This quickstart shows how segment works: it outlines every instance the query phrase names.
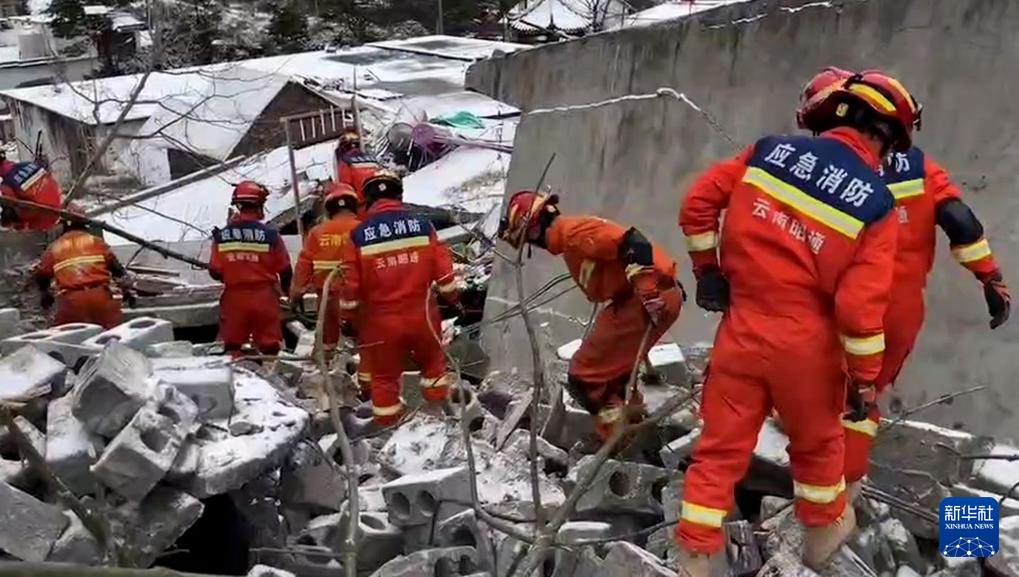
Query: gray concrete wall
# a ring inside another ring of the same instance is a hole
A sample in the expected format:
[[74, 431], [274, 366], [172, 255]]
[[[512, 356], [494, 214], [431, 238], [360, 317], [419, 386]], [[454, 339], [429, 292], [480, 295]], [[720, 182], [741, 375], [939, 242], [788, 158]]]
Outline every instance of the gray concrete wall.
[[[834, 0], [831, 7], [806, 4], [798, 10], [761, 2], [718, 10], [689, 21], [601, 35], [535, 49], [475, 65], [468, 77], [471, 86], [526, 110], [587, 103], [669, 87], [684, 93], [712, 114], [737, 143], [750, 143], [763, 134], [794, 130], [793, 112], [800, 87], [820, 67], [831, 64], [851, 68], [884, 68], [899, 76], [926, 104], [925, 123], [917, 142], [950, 170], [985, 225], [1006, 276], [1019, 286], [1019, 141], [1019, 101], [1015, 97], [1019, 64], [1019, 3], [1012, 0]], [[533, 187], [550, 153], [558, 153], [547, 180], [563, 197], [563, 210], [594, 213], [639, 226], [670, 249], [680, 262], [683, 282], [694, 288], [676, 219], [681, 196], [697, 173], [734, 149], [693, 109], [672, 99], [626, 100], [598, 107], [528, 114], [518, 130], [508, 190]], [[948, 425], [960, 423], [977, 432], [1019, 438], [1019, 397], [1015, 380], [1019, 370], [1019, 319], [991, 333], [979, 285], [941, 247], [928, 292], [929, 314], [916, 352], [897, 386], [907, 405], [915, 405], [940, 394], [976, 385], [987, 385], [987, 392], [956, 400], [952, 407], [929, 410], [921, 416]], [[489, 329], [486, 338], [495, 366], [529, 366], [519, 321]], [[579, 336], [582, 329], [562, 316], [588, 317], [590, 308], [575, 291], [557, 302], [557, 311], [541, 318], [553, 343]], [[683, 343], [712, 340], [715, 321], [690, 302], [672, 334]], [[537, 255], [527, 264], [526, 281], [531, 291], [565, 268], [559, 263]], [[498, 312], [503, 300], [516, 300], [508, 265], [497, 266], [488, 313]]]

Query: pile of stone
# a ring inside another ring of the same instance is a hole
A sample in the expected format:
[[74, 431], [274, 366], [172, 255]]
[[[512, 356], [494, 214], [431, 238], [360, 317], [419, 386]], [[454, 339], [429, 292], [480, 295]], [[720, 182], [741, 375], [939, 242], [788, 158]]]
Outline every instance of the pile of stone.
[[[534, 534], [538, 517], [550, 520], [576, 491], [582, 491], [538, 574], [550, 577], [671, 577], [684, 575], [677, 565], [674, 538], [686, 470], [701, 429], [694, 404], [684, 407], [599, 467], [590, 416], [571, 402], [553, 377], [532, 415], [533, 386], [515, 374], [493, 373], [477, 386], [464, 385], [452, 394], [452, 416], [431, 412], [421, 399], [417, 373], [404, 373], [403, 395], [414, 416], [394, 430], [369, 434], [370, 409], [349, 394], [357, 362], [335, 363], [328, 377], [345, 402], [340, 419], [351, 442], [352, 462], [345, 462], [328, 411], [327, 380], [309, 360], [309, 334], [302, 331], [294, 355], [271, 366], [246, 368], [210, 354], [208, 346], [173, 341], [170, 323], [146, 317], [107, 331], [88, 325], [69, 325], [0, 340], [0, 399], [15, 411], [15, 423], [45, 460], [47, 473], [20, 459], [8, 435], [0, 436], [0, 507], [9, 522], [0, 527], [0, 549], [14, 559], [92, 564], [130, 563], [148, 567], [176, 544], [217, 496], [228, 496], [249, 522], [250, 576], [342, 576], [350, 530], [355, 532], [357, 573], [365, 577], [508, 577], [529, 551], [526, 543], [487, 522], [493, 517], [523, 534]], [[872, 478], [858, 505], [860, 529], [824, 574], [854, 576], [1019, 577], [1019, 499], [1003, 499], [1001, 552], [987, 561], [944, 558], [937, 552], [937, 506], [943, 496], [1002, 496], [1019, 480], [1019, 462], [966, 459], [969, 454], [1016, 454], [1019, 450], [968, 434], [913, 421], [887, 421], [874, 451]], [[803, 535], [792, 514], [788, 441], [779, 426], [769, 421], [761, 432], [748, 475], [741, 484], [737, 507], [725, 521], [726, 553], [718, 559], [719, 575], [812, 576], [798, 561]], [[665, 344], [655, 348], [641, 374], [651, 412], [677, 395], [689, 396], [701, 376], [708, 349]], [[77, 497], [98, 505], [121, 558], [117, 560], [55, 493], [50, 472]], [[530, 424], [541, 430], [536, 440], [539, 504], [531, 481]], [[577, 346], [563, 345], [553, 370], [560, 370]], [[356, 478], [356, 509], [348, 480]]]

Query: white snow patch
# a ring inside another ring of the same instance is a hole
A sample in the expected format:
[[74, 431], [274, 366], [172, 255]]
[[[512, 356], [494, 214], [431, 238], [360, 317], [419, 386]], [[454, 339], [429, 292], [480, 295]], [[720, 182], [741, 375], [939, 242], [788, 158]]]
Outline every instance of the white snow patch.
[[773, 420], [769, 419], [765, 421], [760, 431], [757, 444], [754, 450], [755, 456], [771, 463], [784, 467], [790, 464], [787, 448], [789, 444], [789, 439], [778, 427]]
[[582, 343], [582, 339], [576, 339], [561, 346], [557, 349], [557, 355], [562, 361], [567, 361], [571, 360], [573, 356], [579, 349]]
[[406, 474], [437, 469], [443, 451], [451, 435], [457, 435], [457, 426], [429, 416], [420, 416], [398, 428], [382, 448], [381, 455], [392, 467]]
[[461, 146], [435, 162], [404, 178], [404, 200], [408, 203], [434, 207], [457, 206], [471, 212], [486, 214], [493, 208], [501, 205], [510, 161], [510, 154], [484, 149]]
[[[978, 478], [993, 487], [1003, 492], [1007, 490], [1019, 481], [1019, 460], [1013, 461], [993, 459], [986, 460], [975, 460], [974, 465], [974, 472]], [[1019, 455], [1019, 448], [1008, 444], [996, 443], [988, 453], [992, 455]]]
[[51, 391], [52, 381], [67, 369], [63, 364], [31, 345], [26, 345], [10, 355], [0, 360], [0, 402], [8, 402], [17, 403], [26, 402], [47, 394]]
[[745, 2], [749, 0], [682, 0], [678, 1], [672, 0], [645, 10], [634, 13], [626, 18], [625, 23], [609, 29], [628, 28], [646, 26], [669, 20], [674, 20], [730, 4]]
[[495, 52], [510, 53], [526, 49], [527, 45], [448, 36], [433, 35], [401, 40], [393, 40], [370, 43], [369, 46], [393, 49], [444, 57], [471, 60], [491, 57]]
[[900, 520], [892, 518], [884, 520], [880, 523], [879, 528], [880, 533], [889, 541], [894, 544], [900, 545], [904, 547], [911, 541], [911, 536]]
[[899, 421], [895, 420], [896, 426], [900, 426], [911, 427], [916, 429], [928, 431], [947, 437], [962, 440], [968, 440], [973, 438], [971, 434], [966, 432], [941, 427], [933, 424], [920, 421], [906, 420]]

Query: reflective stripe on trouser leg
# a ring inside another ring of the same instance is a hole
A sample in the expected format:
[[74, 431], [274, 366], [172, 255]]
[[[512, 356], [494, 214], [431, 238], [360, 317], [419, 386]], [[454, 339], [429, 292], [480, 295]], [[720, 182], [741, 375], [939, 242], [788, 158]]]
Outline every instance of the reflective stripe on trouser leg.
[[728, 316], [718, 331], [710, 372], [703, 390], [702, 412], [704, 427], [684, 483], [684, 507], [675, 533], [681, 548], [701, 554], [719, 553], [725, 546], [719, 516], [733, 507], [733, 488], [746, 473], [761, 426], [771, 407], [765, 386], [757, 380], [746, 377], [744, 372], [731, 372], [747, 368], [743, 340], [734, 337]]
[[373, 411], [373, 421], [379, 426], [390, 426], [398, 423], [403, 411], [403, 403], [400, 394], [400, 384], [398, 378], [392, 378], [388, 376], [381, 378], [377, 373], [371, 382], [371, 392]]
[[869, 453], [878, 431], [880, 416], [878, 409], [874, 408], [869, 414], [866, 420], [858, 422], [854, 422], [843, 420], [842, 424], [844, 431], [845, 459], [844, 476], [847, 484], [860, 480], [869, 472]]

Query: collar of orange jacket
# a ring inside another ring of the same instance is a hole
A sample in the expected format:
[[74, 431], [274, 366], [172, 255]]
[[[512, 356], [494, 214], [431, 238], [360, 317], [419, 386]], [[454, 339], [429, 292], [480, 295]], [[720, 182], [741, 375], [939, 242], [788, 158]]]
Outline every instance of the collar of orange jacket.
[[867, 137], [855, 128], [843, 126], [844, 127], [838, 127], [823, 133], [822, 137], [836, 140], [850, 147], [872, 168], [876, 170], [881, 166], [881, 158], [875, 153], [868, 142]]

